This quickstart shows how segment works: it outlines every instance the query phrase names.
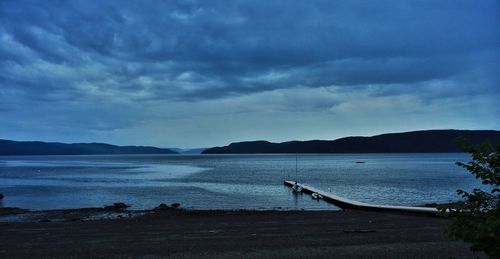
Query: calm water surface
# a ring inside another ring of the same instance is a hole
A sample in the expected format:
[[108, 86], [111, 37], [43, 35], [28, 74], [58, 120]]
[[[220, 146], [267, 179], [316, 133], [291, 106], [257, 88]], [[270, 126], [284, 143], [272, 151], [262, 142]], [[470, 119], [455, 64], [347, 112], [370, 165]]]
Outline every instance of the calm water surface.
[[[151, 208], [163, 202], [169, 204], [178, 201], [184, 208], [209, 209], [303, 209], [309, 210], [336, 209], [333, 205], [312, 200], [308, 195], [293, 195], [289, 189], [283, 186], [283, 179], [295, 179], [295, 155], [129, 155], [107, 156], [0, 156], [0, 192], [6, 196], [0, 206], [39, 209], [98, 207], [116, 202], [124, 202], [132, 205], [133, 210]], [[449, 202], [458, 198], [455, 192], [457, 188], [470, 189], [479, 185], [478, 181], [455, 165], [456, 161], [469, 161], [469, 155], [460, 153], [444, 154], [352, 154], [298, 155], [298, 181], [335, 193], [351, 199], [372, 203], [396, 205], [417, 205], [434, 202]]]

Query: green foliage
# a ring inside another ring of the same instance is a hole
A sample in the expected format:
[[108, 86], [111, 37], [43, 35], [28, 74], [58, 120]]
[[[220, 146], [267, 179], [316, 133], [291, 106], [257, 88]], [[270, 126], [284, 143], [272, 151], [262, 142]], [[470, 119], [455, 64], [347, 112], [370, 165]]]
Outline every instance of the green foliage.
[[472, 155], [472, 161], [467, 163], [458, 162], [457, 165], [463, 167], [475, 176], [476, 178], [481, 180], [483, 185], [483, 190], [477, 188], [469, 192], [462, 190], [456, 192], [464, 198], [464, 203], [460, 208], [450, 209], [442, 209], [440, 212], [445, 213], [455, 219], [449, 230], [451, 236], [458, 239], [461, 239], [472, 244], [472, 249], [476, 251], [483, 250], [490, 258], [500, 258], [500, 142], [495, 145], [484, 143], [486, 144], [472, 146], [467, 144], [462, 140], [461, 142], [464, 149]]

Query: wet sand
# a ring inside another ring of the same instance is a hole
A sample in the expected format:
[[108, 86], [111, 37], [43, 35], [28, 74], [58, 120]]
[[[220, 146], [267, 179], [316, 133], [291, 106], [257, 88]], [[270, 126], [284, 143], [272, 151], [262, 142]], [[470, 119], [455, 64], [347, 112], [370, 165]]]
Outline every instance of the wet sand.
[[[382, 212], [354, 211], [350, 210], [344, 211], [190, 211], [175, 209], [161, 211], [154, 211], [135, 217], [105, 220], [80, 221], [79, 209], [62, 211], [73, 216], [58, 222], [43, 220], [36, 222], [8, 222], [0, 223], [0, 258], [31, 258], [35, 257], [62, 258], [163, 258], [196, 258], [201, 257], [220, 258], [363, 258], [475, 258], [482, 255], [477, 253], [473, 254], [466, 243], [450, 240], [445, 232], [450, 222], [446, 219], [434, 217]], [[54, 211], [52, 217], [61, 212]]]

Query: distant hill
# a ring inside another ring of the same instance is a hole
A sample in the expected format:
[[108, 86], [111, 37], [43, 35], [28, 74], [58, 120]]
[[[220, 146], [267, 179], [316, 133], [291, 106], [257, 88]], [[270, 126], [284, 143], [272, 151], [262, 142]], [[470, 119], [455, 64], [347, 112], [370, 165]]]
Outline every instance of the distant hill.
[[185, 154], [189, 155], [200, 154], [205, 150], [208, 148], [195, 148], [191, 149], [175, 148], [168, 148], [171, 150], [180, 154]]
[[471, 143], [477, 144], [487, 140], [494, 142], [500, 142], [500, 131], [486, 130], [427, 130], [410, 132], [385, 134], [369, 137], [348, 137], [332, 140], [293, 141], [280, 143], [273, 143], [266, 141], [255, 141], [231, 143], [229, 146], [211, 148], [204, 151], [203, 154], [220, 154], [243, 153], [347, 153], [414, 153], [437, 152], [461, 152], [460, 148], [453, 142], [459, 136], [463, 137]]
[[184, 154], [203, 154], [201, 153], [207, 149], [208, 148], [197, 148], [193, 149], [190, 149], [184, 150], [181, 152], [179, 153]]
[[177, 153], [169, 149], [165, 149], [153, 147], [141, 146], [118, 146], [100, 143], [78, 143], [74, 144], [52, 143], [33, 141], [22, 141], [0, 140], [0, 155], [79, 155], [102, 154], [175, 154]]

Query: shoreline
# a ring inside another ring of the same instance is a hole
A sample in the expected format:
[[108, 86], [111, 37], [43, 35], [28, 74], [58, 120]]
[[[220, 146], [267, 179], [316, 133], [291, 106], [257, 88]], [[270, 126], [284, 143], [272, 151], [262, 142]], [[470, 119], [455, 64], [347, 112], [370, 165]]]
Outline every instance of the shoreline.
[[[335, 210], [291, 210], [278, 207], [269, 209], [196, 209], [168, 206], [162, 203], [157, 207], [149, 209], [128, 209], [128, 205], [121, 203], [115, 203], [115, 205], [111, 205], [100, 207], [66, 208], [64, 209], [52, 209], [34, 210], [15, 207], [0, 207], [0, 223], [5, 222], [34, 222], [38, 221], [49, 222], [74, 221], [101, 220], [99, 219], [109, 220], [113, 220], [125, 218], [131, 218], [148, 214], [156, 213], [162, 211], [176, 211], [209, 213], [212, 212], [224, 212], [228, 213], [235, 212], [285, 212], [335, 212], [347, 210], [339, 207]], [[420, 207], [436, 208], [445, 207], [457, 209], [461, 207], [463, 203], [460, 201], [445, 203], [432, 203], [420, 205]], [[389, 211], [380, 211], [381, 213], [404, 214], [419, 216], [441, 217], [440, 216], [428, 214], [407, 212]], [[365, 209], [350, 209], [348, 210], [373, 211]], [[116, 204], [120, 204], [124, 207], [115, 207]]]

